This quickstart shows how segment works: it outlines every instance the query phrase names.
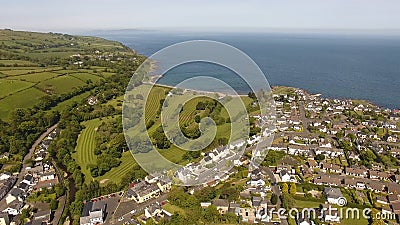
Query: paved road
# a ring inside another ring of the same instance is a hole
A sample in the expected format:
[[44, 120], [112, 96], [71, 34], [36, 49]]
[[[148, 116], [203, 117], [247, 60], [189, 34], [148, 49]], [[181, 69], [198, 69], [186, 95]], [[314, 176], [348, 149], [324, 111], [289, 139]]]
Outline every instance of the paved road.
[[300, 118], [303, 124], [303, 129], [305, 134], [309, 134], [309, 132], [307, 128], [308, 128], [308, 123], [309, 123], [305, 113], [305, 108], [303, 102], [299, 102], [299, 110]]
[[[281, 204], [282, 204], [280, 199], [281, 193], [281, 192], [278, 185], [271, 185], [271, 189], [274, 194], [278, 196], [277, 208], [278, 207], [282, 207]], [[271, 181], [272, 184], [277, 182], [275, 177], [273, 173], [269, 167], [262, 167], [263, 170], [266, 171], [267, 175], [270, 177]], [[287, 220], [281, 220], [281, 224], [284, 225], [288, 225], [288, 224]]]
[[25, 156], [23, 162], [23, 166], [20, 173], [19, 172], [18, 178], [23, 178], [24, 175], [26, 171], [26, 167], [27, 167], [26, 161], [31, 158], [33, 153], [37, 146], [41, 143], [43, 139], [49, 135], [58, 125], [58, 123], [54, 125], [46, 130], [34, 143], [31, 147], [29, 151]]
[[[25, 156], [23, 160], [23, 165], [21, 169], [21, 170], [17, 176], [17, 180], [16, 185], [17, 185], [23, 180], [24, 176], [26, 173], [26, 169], [27, 165], [26, 161], [31, 158], [33, 153], [36, 148], [42, 141], [48, 135], [58, 126], [58, 123], [54, 125], [46, 130], [34, 143], [29, 150], [29, 151]], [[5, 209], [6, 205], [5, 196], [0, 202], [0, 210], [1, 210]]]

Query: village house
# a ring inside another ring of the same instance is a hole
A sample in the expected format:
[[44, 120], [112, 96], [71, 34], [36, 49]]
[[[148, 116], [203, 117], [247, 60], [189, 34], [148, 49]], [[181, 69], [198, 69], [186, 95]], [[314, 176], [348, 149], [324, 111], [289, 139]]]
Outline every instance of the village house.
[[286, 171], [288, 170], [281, 170], [279, 173], [279, 177], [282, 183], [283, 182], [297, 182], [296, 178], [292, 175], [291, 175]]
[[96, 97], [92, 96], [90, 96], [87, 100], [87, 101], [89, 105], [95, 105], [98, 101]]
[[397, 194], [397, 196], [400, 192], [400, 185], [396, 183], [388, 182], [385, 183], [385, 184], [387, 188], [387, 192], [390, 194]]
[[389, 203], [393, 204], [394, 203], [400, 202], [399, 196], [395, 194], [392, 194], [387, 196], [387, 201], [388, 199]]
[[341, 205], [341, 202], [339, 202], [343, 199], [343, 195], [339, 188], [337, 188], [325, 187], [324, 192], [325, 196], [326, 195], [328, 203], [332, 204]]
[[11, 189], [15, 183], [17, 179], [15, 177], [8, 173], [4, 173], [0, 175], [0, 200], [4, 198]]
[[345, 178], [344, 180], [344, 184], [345, 188], [349, 188], [351, 189], [356, 188], [354, 189], [364, 190], [366, 188], [366, 184], [364, 183], [362, 179], [349, 178]]
[[15, 201], [15, 200], [23, 202], [26, 197], [26, 193], [22, 190], [18, 188], [13, 188], [9, 193], [6, 198], [6, 203], [9, 204], [14, 201]]
[[310, 155], [310, 151], [309, 147], [308, 147], [304, 145], [298, 145], [292, 144], [288, 146], [287, 153], [290, 155], [299, 155], [308, 156]]
[[400, 148], [392, 148], [390, 151], [390, 153], [393, 157], [398, 158], [400, 158]]
[[171, 217], [173, 215], [169, 212], [163, 209], [162, 208], [160, 204], [156, 203], [145, 208], [144, 213], [144, 215], [145, 219], [138, 219], [142, 221], [146, 221], [149, 219], [153, 219], [155, 223], [157, 223], [163, 218], [168, 221]]
[[35, 184], [35, 180], [33, 176], [31, 174], [27, 174], [23, 177], [25, 178], [21, 181], [31, 186]]
[[268, 208], [267, 201], [262, 198], [254, 196], [252, 202], [252, 206], [255, 210], [255, 215], [256, 219], [262, 222], [269, 222], [270, 219], [268, 214], [267, 212]]
[[316, 161], [311, 159], [308, 159], [307, 161], [307, 165], [308, 165], [310, 169], [314, 169], [319, 167]]
[[325, 163], [321, 163], [321, 171], [325, 172], [325, 173], [329, 172], [330, 173], [334, 173], [341, 174], [342, 172], [342, 168], [338, 165], [337, 165], [330, 163], [331, 164]]
[[10, 156], [9, 152], [4, 152], [6, 153], [2, 153], [0, 156], [0, 159], [8, 160]]
[[369, 171], [369, 178], [372, 179], [387, 180], [389, 179], [390, 175], [390, 174], [386, 172], [374, 171]]
[[353, 151], [351, 151], [350, 153], [349, 151], [348, 158], [355, 161], [360, 161], [359, 155], [357, 154]]
[[388, 205], [389, 203], [388, 198], [384, 196], [380, 196], [380, 195], [376, 197], [376, 202], [380, 204]]
[[43, 211], [39, 211], [35, 213], [34, 212], [32, 224], [50, 224], [52, 218], [51, 217], [52, 214], [50, 210], [41, 210]]
[[226, 214], [228, 212], [229, 206], [229, 202], [227, 200], [223, 199], [214, 199], [213, 201], [212, 199], [212, 204], [215, 205], [220, 214]]
[[160, 196], [161, 192], [160, 188], [155, 184], [154, 183], [150, 184], [143, 180], [142, 182], [131, 184], [131, 186], [126, 193], [126, 198], [135, 200], [137, 203], [141, 203], [153, 198]]
[[379, 193], [383, 191], [384, 189], [384, 185], [381, 183], [377, 181], [369, 181], [367, 184], [367, 189], [376, 192], [374, 193]]
[[8, 203], [7, 207], [1, 212], [8, 213], [10, 215], [16, 216], [17, 215], [21, 213], [22, 208], [24, 205], [24, 203], [23, 202], [16, 199], [9, 203]]
[[84, 206], [82, 213], [82, 215], [80, 218], [80, 225], [88, 225], [103, 224], [105, 219], [105, 215], [107, 204], [101, 201], [96, 201], [98, 202], [87, 202]]
[[322, 154], [326, 156], [324, 157], [330, 158], [339, 157], [344, 155], [344, 153], [342, 149], [340, 149], [329, 147], [331, 145], [327, 145], [331, 143], [329, 143], [323, 146], [321, 146], [319, 147], [314, 149], [314, 151], [315, 155], [319, 155]]
[[256, 219], [256, 213], [254, 208], [250, 207], [246, 207], [242, 208], [242, 206], [239, 211], [239, 216], [243, 222], [248, 223], [254, 223]]
[[396, 203], [391, 204], [392, 212], [398, 215], [400, 215], [400, 202], [396, 202]]
[[359, 177], [362, 178], [366, 178], [367, 176], [367, 170], [366, 170], [359, 168], [355, 168], [347, 167], [345, 170], [345, 174], [349, 176]]
[[397, 183], [400, 183], [400, 175], [394, 174], [396, 175], [391, 175], [390, 180]]
[[341, 179], [336, 178], [326, 175], [320, 175], [322, 176], [313, 179], [313, 183], [317, 185], [337, 186], [340, 186], [341, 184]]
[[396, 135], [387, 135], [386, 134], [385, 139], [387, 142], [392, 142], [393, 143], [397, 142], [397, 138], [398, 139]]
[[264, 186], [265, 184], [264, 178], [262, 174], [258, 174], [256, 175], [252, 175], [249, 181], [248, 182], [249, 185], [252, 186]]

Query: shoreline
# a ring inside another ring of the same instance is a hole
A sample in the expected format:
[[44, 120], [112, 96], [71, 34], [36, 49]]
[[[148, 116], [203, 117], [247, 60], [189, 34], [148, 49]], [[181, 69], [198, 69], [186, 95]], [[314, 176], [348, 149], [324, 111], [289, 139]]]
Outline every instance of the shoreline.
[[[198, 90], [194, 89], [186, 88], [180, 88], [183, 89], [185, 93], [186, 91], [204, 93], [211, 94], [215, 94], [219, 95], [219, 97], [231, 96], [233, 97], [238, 96], [242, 97], [243, 96], [248, 96], [245, 94], [238, 94], [234, 95], [220, 92], [216, 91], [215, 92], [209, 91]], [[176, 87], [169, 85], [157, 83], [154, 82], [160, 78], [164, 76], [162, 75], [152, 75], [148, 82], [144, 82], [143, 84], [147, 84], [162, 87], [172, 89], [176, 88]]]
[[[367, 99], [360, 99], [332, 97], [325, 96], [324, 94], [320, 93], [312, 93], [308, 90], [303, 88], [287, 86], [277, 85], [275, 86], [270, 86], [271, 90], [272, 91], [277, 88], [287, 88], [295, 90], [302, 90], [306, 92], [311, 95], [317, 95], [321, 98], [333, 100], [333, 99], [342, 100], [349, 100], [353, 102], [353, 105], [355, 102], [359, 102], [359, 104], [369, 105], [381, 108], [382, 109], [388, 109], [391, 111], [399, 111], [400, 109], [400, 108], [390, 108], [381, 106]], [[148, 82], [143, 83], [167, 88], [174, 89], [175, 87], [170, 85], [155, 83], [158, 79], [163, 77], [163, 75], [155, 75], [150, 77]], [[219, 92], [204, 91], [192, 89], [186, 89], [185, 87], [184, 91], [202, 92], [204, 93], [213, 94], [217, 94], [220, 96], [247, 96], [247, 94], [243, 94], [231, 95], [225, 93]]]

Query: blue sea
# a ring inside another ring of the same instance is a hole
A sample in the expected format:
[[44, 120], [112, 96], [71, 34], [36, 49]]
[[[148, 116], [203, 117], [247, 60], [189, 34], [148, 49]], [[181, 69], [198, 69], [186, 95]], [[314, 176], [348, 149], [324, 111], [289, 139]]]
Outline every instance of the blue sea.
[[[211, 32], [207, 33], [195, 32], [180, 32], [125, 30], [120, 31], [92, 32], [87, 34], [94, 35], [121, 42], [141, 54], [148, 56], [169, 45], [183, 41], [203, 39], [223, 42], [231, 45], [241, 50], [250, 56], [258, 65], [264, 73], [270, 85], [292, 86], [305, 89], [312, 93], [321, 93], [324, 97], [339, 98], [366, 99], [380, 106], [395, 109], [400, 108], [400, 37], [391, 36], [363, 35], [288, 33], [257, 33]], [[221, 66], [205, 63], [189, 63], [174, 68], [169, 71], [160, 79], [159, 83], [169, 85], [175, 85], [188, 78], [201, 75], [216, 77], [226, 82], [239, 92], [246, 93], [250, 90], [244, 81], [231, 71]]]

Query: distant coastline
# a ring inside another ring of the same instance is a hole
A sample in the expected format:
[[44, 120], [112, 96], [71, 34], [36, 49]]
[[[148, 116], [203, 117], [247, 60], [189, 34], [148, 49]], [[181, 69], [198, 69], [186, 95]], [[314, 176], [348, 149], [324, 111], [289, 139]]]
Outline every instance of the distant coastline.
[[[297, 87], [315, 93], [321, 93], [323, 97], [341, 99], [365, 99], [383, 108], [400, 109], [400, 72], [398, 68], [400, 61], [400, 39], [396, 38], [391, 39], [378, 37], [360, 38], [356, 36], [349, 38], [340, 35], [284, 34], [228, 33], [208, 33], [162, 32], [140, 32], [128, 31], [110, 32], [104, 33], [100, 36], [121, 42], [143, 55], [150, 56], [159, 50], [172, 44], [188, 40], [205, 39], [219, 41], [229, 44], [242, 50], [252, 58], [266, 75], [269, 82], [272, 86], [284, 86]], [[178, 69], [171, 73], [165, 75], [159, 83], [170, 85], [175, 85], [181, 81], [199, 75], [209, 75], [225, 81], [232, 81], [233, 87], [241, 93], [246, 93], [247, 89], [240, 89], [242, 85], [239, 80], [232, 77], [228, 72], [213, 68], [189, 68], [182, 64], [183, 69]]]
[[[356, 103], [378, 107], [384, 109], [388, 109], [392, 111], [396, 111], [400, 110], [395, 108], [393, 109], [382, 107], [371, 101], [366, 99], [341, 98], [333, 98], [327, 97], [320, 93], [313, 93], [306, 89], [297, 87], [283, 86], [278, 85], [276, 86], [271, 86], [271, 90], [273, 90], [277, 88], [287, 88], [297, 90], [303, 90], [308, 93], [312, 95], [317, 95], [321, 97], [321, 98], [333, 100], [335, 99], [340, 100], [349, 100], [353, 102], [354, 103]], [[164, 84], [156, 83], [154, 82], [158, 79], [164, 75], [153, 75], [149, 80], [149, 82], [145, 82], [144, 84], [148, 84], [152, 85], [172, 89], [176, 88], [173, 86]], [[221, 97], [230, 95], [225, 93], [219, 92], [215, 92], [205, 91], [187, 88], [182, 89], [185, 91], [199, 92], [202, 93], [217, 94]], [[234, 95], [237, 96], [248, 96], [245, 94], [237, 94], [239, 95]]]

